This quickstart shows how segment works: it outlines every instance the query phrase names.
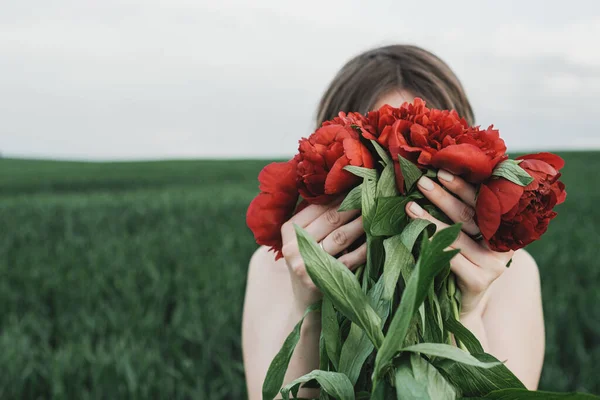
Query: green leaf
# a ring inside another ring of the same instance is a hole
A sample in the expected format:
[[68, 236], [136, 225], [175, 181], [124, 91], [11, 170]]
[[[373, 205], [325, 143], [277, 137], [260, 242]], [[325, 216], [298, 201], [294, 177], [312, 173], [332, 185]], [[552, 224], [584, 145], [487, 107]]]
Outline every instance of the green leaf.
[[[325, 341], [324, 336], [322, 331], [321, 333], [319, 343], [319, 370], [326, 371], [330, 371], [330, 360], [327, 354], [327, 351], [325, 347]], [[319, 400], [331, 400], [325, 391], [319, 391]]]
[[421, 357], [412, 353], [409, 357], [402, 357], [401, 361], [396, 370], [395, 379], [397, 395], [397, 400], [419, 400], [421, 399], [434, 400], [456, 399], [457, 395], [455, 388], [447, 382], [445, 378], [429, 363]]
[[338, 372], [343, 373], [347, 376], [353, 385], [356, 385], [361, 370], [365, 362], [374, 349], [373, 344], [363, 330], [357, 325], [353, 323], [351, 326], [350, 331], [342, 347], [340, 356]]
[[[361, 370], [365, 362], [373, 351], [374, 347], [364, 331], [355, 324], [352, 324], [349, 334], [342, 347], [338, 372], [346, 373], [353, 385], [355, 385], [360, 375]], [[387, 319], [389, 312], [389, 302], [382, 299], [384, 285], [385, 281], [382, 275], [375, 286], [369, 291], [368, 296], [370, 304], [376, 311], [383, 322]]]
[[492, 174], [494, 176], [502, 177], [518, 185], [522, 186], [526, 186], [532, 182], [533, 182], [533, 178], [522, 168], [519, 165], [519, 161], [510, 159], [507, 159], [496, 166]]
[[[382, 265], [384, 261], [384, 256], [385, 256], [382, 237], [375, 237], [367, 234], [367, 253], [366, 276], [373, 281], [378, 278], [381, 270]], [[366, 286], [363, 286], [363, 291], [367, 293], [370, 288], [370, 284]]]
[[474, 335], [465, 327], [458, 321], [453, 317], [447, 319], [444, 323], [444, 327], [449, 331], [461, 342], [465, 345], [468, 351], [472, 354], [484, 353], [484, 349], [482, 347], [480, 343]]
[[[437, 232], [431, 241], [424, 240], [422, 251], [415, 268], [409, 279], [398, 307], [389, 327], [388, 332], [377, 354], [374, 374], [377, 379], [381, 377], [395, 355], [402, 347], [413, 317], [426, 296], [437, 274], [448, 267], [451, 259], [459, 250], [444, 251], [456, 238], [461, 230], [458, 224]], [[427, 239], [427, 233], [424, 238]]]
[[282, 347], [272, 361], [270, 365], [262, 388], [263, 400], [272, 400], [278, 393], [282, 386], [288, 366], [294, 350], [300, 338], [300, 331], [305, 317], [311, 312], [319, 310], [321, 303], [319, 302], [308, 307], [305, 312], [303, 317], [296, 325], [284, 342]]
[[[468, 396], [482, 396], [492, 391], [507, 388], [516, 388], [525, 389], [525, 387], [519, 380], [503, 363], [491, 368], [481, 368], [470, 365], [465, 365], [459, 362], [448, 359], [443, 359], [434, 361], [434, 365], [447, 380], [462, 391], [463, 395]], [[481, 354], [472, 354], [472, 356], [483, 362], [498, 362], [498, 360], [489, 354], [483, 353]]]
[[383, 244], [385, 251], [385, 259], [382, 278], [383, 286], [383, 298], [389, 302], [392, 298], [401, 272], [410, 268], [414, 265], [414, 259], [410, 251], [402, 244], [402, 235], [397, 235], [384, 240]]
[[370, 232], [372, 222], [375, 215], [376, 209], [376, 190], [377, 184], [376, 180], [370, 179], [365, 179], [362, 184], [361, 197], [361, 205], [363, 221], [363, 227], [366, 232]]
[[319, 370], [328, 371], [329, 369], [330, 360], [325, 346], [325, 339], [323, 334], [322, 330], [319, 339]]
[[454, 242], [460, 233], [462, 224], [458, 223], [441, 230], [437, 231], [430, 242], [424, 241], [423, 246], [427, 248], [428, 252], [421, 251], [420, 258], [425, 258], [428, 263], [432, 263], [436, 261], [436, 257], [443, 255], [449, 256], [452, 253], [451, 259], [456, 253], [456, 251], [448, 252], [443, 251]]
[[437, 177], [437, 171], [432, 169], [426, 169], [425, 176], [429, 177], [431, 179], [436, 179]]
[[362, 190], [362, 184], [355, 187], [348, 193], [339, 207], [337, 211], [346, 211], [359, 209], [361, 208]]
[[497, 361], [489, 362], [483, 362], [474, 357], [470, 354], [454, 346], [440, 343], [420, 343], [415, 345], [404, 348], [402, 351], [417, 353], [428, 354], [426, 355], [450, 359], [459, 362], [465, 365], [470, 365], [482, 368], [489, 368], [500, 365], [501, 363]]
[[413, 163], [400, 155], [398, 155], [400, 166], [404, 180], [405, 185], [407, 192], [410, 192], [413, 187], [423, 174], [419, 168]]
[[392, 163], [386, 165], [378, 181], [377, 186], [377, 191], [376, 198], [386, 197], [390, 197], [397, 196], [398, 193], [396, 187], [394, 168]]
[[289, 395], [291, 391], [294, 398], [297, 397], [298, 390], [301, 384], [312, 380], [316, 380], [325, 392], [336, 399], [343, 400], [355, 400], [354, 389], [351, 383], [345, 375], [341, 373], [315, 370], [293, 381], [280, 390], [283, 398], [284, 399], [289, 400]]
[[341, 347], [341, 339], [338, 321], [336, 312], [330, 299], [326, 295], [322, 301], [321, 311], [322, 323], [322, 332], [325, 348], [328, 356], [336, 369], [337, 370], [339, 362]]
[[419, 236], [423, 231], [423, 230], [429, 226], [433, 226], [433, 223], [427, 220], [423, 219], [415, 219], [410, 222], [401, 233], [401, 238], [402, 242], [406, 248], [410, 251], [412, 251], [414, 244]]
[[422, 206], [431, 216], [439, 220], [440, 221], [450, 225], [454, 222], [443, 212], [436, 206], [432, 204], [426, 204]]
[[348, 165], [344, 167], [344, 169], [353, 174], [357, 176], [365, 179], [369, 179], [376, 180], [377, 178], [377, 171], [374, 169], [349, 165]]
[[407, 223], [408, 219], [405, 209], [406, 205], [414, 198], [411, 196], [395, 196], [393, 197], [381, 197], [377, 199], [375, 214], [370, 229], [370, 234], [377, 236], [391, 236], [402, 232]]
[[[543, 391], [529, 391], [526, 389], [514, 389], [504, 389], [491, 392], [482, 397], [478, 397], [475, 399], [511, 400], [543, 399], [544, 400], [598, 400], [600, 397], [594, 395], [581, 393], [555, 393]], [[476, 398], [463, 398], [466, 399], [474, 399]]]
[[381, 159], [387, 167], [387, 165], [392, 165], [393, 168], [393, 161], [390, 156], [384, 148], [375, 140], [370, 140], [370, 141], [374, 147]]
[[298, 226], [294, 225], [297, 237], [299, 249], [308, 273], [315, 285], [322, 291], [324, 295], [329, 297], [336, 309], [353, 322], [360, 326], [367, 334], [375, 346], [379, 348], [383, 340], [383, 334], [381, 330], [381, 319], [369, 304], [367, 297], [363, 292], [355, 276], [347, 267], [334, 257], [324, 252], [317, 244], [308, 233]]
[[369, 400], [388, 400], [393, 398], [396, 391], [396, 389], [392, 387], [388, 380], [385, 380], [375, 387], [374, 386], [370, 396]]
[[425, 322], [423, 324], [422, 334], [423, 340], [420, 341], [422, 342], [443, 343], [445, 340], [441, 314], [439, 301], [437, 296], [434, 292], [432, 296], [431, 292], [426, 301], [421, 305], [425, 307], [424, 318]]

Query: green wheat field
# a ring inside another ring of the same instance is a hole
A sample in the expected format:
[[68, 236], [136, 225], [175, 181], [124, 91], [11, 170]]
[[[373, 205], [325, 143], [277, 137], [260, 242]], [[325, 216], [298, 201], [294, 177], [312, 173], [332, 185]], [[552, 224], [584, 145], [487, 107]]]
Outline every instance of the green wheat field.
[[[245, 389], [240, 340], [241, 316], [248, 260], [256, 247], [245, 223], [245, 209], [257, 191], [257, 173], [269, 161], [172, 161], [116, 163], [95, 163], [0, 159], [0, 380], [0, 398], [71, 398], [76, 399], [147, 398], [244, 399]], [[543, 240], [528, 248], [540, 265], [547, 330], [547, 346], [541, 388], [556, 391], [580, 391], [600, 394], [600, 187], [597, 172], [600, 168], [600, 152], [562, 153], [568, 163], [563, 173], [569, 196]]]

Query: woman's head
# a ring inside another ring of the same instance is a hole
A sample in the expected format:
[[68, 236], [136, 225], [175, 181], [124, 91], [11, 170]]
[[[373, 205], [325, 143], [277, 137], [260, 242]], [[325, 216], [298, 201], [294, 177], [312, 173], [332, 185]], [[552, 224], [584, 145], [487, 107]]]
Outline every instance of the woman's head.
[[475, 124], [473, 112], [460, 81], [446, 63], [431, 53], [416, 46], [404, 45], [391, 45], [370, 50], [353, 58], [339, 71], [322, 97], [317, 114], [317, 126], [335, 117], [339, 111], [365, 113], [386, 104], [398, 106], [405, 101], [411, 101], [415, 96], [424, 99], [431, 108], [454, 109], [471, 125]]

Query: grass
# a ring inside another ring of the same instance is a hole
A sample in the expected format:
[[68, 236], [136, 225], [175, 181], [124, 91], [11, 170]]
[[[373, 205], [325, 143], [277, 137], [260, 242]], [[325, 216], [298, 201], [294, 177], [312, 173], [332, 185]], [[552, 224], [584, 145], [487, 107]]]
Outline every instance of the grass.
[[[256, 246], [245, 224], [245, 209], [257, 190], [256, 176], [267, 161], [176, 161], [125, 163], [83, 163], [0, 159], [0, 365], [0, 398], [174, 398], [233, 399], [245, 397], [240, 341], [240, 326], [247, 262]], [[564, 176], [569, 196], [543, 240], [529, 247], [541, 269], [547, 330], [547, 351], [541, 386], [545, 390], [600, 392], [597, 367], [600, 363], [600, 303], [598, 256], [600, 187], [593, 185], [588, 171], [600, 170], [600, 153], [563, 153], [567, 163]]]

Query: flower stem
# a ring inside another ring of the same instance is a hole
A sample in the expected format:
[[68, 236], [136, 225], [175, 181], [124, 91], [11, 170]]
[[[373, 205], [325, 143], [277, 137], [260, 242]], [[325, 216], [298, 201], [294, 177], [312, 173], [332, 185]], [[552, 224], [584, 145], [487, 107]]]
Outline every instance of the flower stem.
[[[453, 316], [456, 321], [460, 322], [460, 306], [459, 302], [457, 298], [457, 291], [459, 290], [456, 286], [456, 279], [455, 274], [451, 273], [448, 277], [448, 284], [447, 288], [448, 294], [450, 300]], [[464, 344], [455, 337], [454, 339], [459, 347], [463, 350], [468, 352], [468, 350]]]

